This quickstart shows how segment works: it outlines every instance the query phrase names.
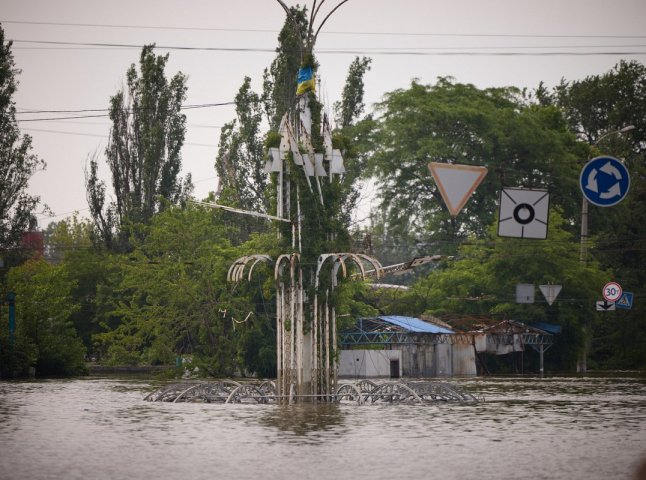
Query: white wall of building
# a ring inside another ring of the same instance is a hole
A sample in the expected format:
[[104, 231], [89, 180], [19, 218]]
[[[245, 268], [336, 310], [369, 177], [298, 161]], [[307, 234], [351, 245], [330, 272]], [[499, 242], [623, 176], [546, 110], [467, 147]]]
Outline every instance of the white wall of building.
[[399, 369], [398, 376], [402, 375], [402, 358], [401, 351], [397, 350], [341, 350], [339, 361], [339, 377], [352, 378], [390, 378], [391, 374], [391, 361], [398, 362]]

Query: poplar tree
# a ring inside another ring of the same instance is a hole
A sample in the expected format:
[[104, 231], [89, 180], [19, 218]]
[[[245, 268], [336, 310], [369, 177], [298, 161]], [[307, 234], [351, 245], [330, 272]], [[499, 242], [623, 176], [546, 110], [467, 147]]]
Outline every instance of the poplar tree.
[[179, 72], [168, 81], [165, 74], [165, 69], [169, 56], [155, 56], [153, 44], [142, 48], [138, 71], [133, 63], [127, 73], [127, 92], [120, 91], [110, 99], [110, 117], [112, 124], [109, 142], [105, 154], [111, 172], [115, 201], [106, 206], [106, 185], [98, 179], [96, 157], [91, 160], [86, 182], [90, 210], [101, 237], [107, 246], [119, 250], [129, 250], [130, 236], [142, 237], [141, 226], [149, 223], [153, 215], [163, 209], [167, 203], [176, 204], [185, 199], [191, 189], [190, 173], [183, 182], [179, 174], [181, 167], [181, 149], [184, 143], [186, 118], [181, 112], [182, 104], [186, 97], [186, 76]]

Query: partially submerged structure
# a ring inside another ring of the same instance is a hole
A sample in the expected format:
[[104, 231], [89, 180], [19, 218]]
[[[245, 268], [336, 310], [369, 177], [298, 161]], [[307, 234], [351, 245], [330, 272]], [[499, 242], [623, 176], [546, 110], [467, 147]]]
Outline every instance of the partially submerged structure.
[[349, 378], [389, 377], [393, 378], [406, 377], [410, 378], [425, 377], [474, 376], [478, 374], [478, 365], [483, 373], [487, 374], [483, 357], [488, 354], [501, 355], [524, 351], [529, 346], [539, 352], [541, 374], [543, 370], [543, 354], [553, 343], [553, 334], [547, 330], [529, 326], [513, 320], [506, 320], [484, 328], [460, 333], [439, 319], [423, 320], [418, 318], [401, 316], [378, 316], [359, 319], [352, 328], [340, 333], [341, 349], [339, 363], [339, 376]]
[[475, 351], [470, 336], [458, 333], [446, 325], [441, 325], [412, 317], [398, 316], [379, 316], [370, 318], [359, 319], [352, 330], [346, 331], [340, 334], [341, 351], [339, 375], [350, 377], [397, 377], [401, 376], [410, 378], [467, 375], [476, 375], [476, 367]]
[[560, 327], [547, 324], [531, 326], [512, 320], [505, 320], [494, 325], [470, 332], [473, 336], [475, 349], [481, 360], [483, 355], [488, 354], [503, 355], [524, 352], [528, 346], [538, 352], [540, 357], [540, 373], [544, 373], [544, 352], [553, 345], [553, 334], [560, 333]]
[[[343, 383], [329, 397], [328, 401], [335, 403], [354, 403], [360, 405], [401, 404], [414, 404], [419, 405], [443, 402], [471, 403], [479, 400], [469, 392], [443, 382], [416, 381], [402, 382], [386, 382], [378, 383], [368, 380], [362, 380], [357, 382]], [[260, 383], [241, 383], [231, 380], [171, 384], [149, 393], [144, 400], [154, 402], [191, 403], [222, 403], [279, 404], [286, 398], [278, 393], [276, 384], [272, 381], [264, 381]]]

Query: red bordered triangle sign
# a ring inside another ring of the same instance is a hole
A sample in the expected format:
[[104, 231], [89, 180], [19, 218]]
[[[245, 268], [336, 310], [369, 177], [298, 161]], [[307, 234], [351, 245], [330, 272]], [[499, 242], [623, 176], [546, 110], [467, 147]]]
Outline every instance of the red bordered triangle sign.
[[440, 191], [442, 197], [451, 215], [455, 217], [465, 205], [469, 198], [484, 178], [487, 172], [487, 167], [477, 166], [450, 164], [431, 162], [428, 167]]

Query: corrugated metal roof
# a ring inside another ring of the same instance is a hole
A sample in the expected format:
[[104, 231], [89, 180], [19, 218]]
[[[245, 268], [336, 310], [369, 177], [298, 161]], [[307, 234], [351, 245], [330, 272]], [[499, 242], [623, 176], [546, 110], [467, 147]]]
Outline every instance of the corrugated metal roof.
[[378, 318], [391, 324], [399, 326], [406, 329], [411, 332], [418, 333], [449, 334], [454, 333], [452, 330], [435, 325], [414, 317], [398, 316], [379, 316]]
[[533, 327], [547, 332], [551, 334], [557, 334], [561, 333], [562, 329], [561, 325], [552, 324], [544, 322], [536, 322], [530, 325]]

